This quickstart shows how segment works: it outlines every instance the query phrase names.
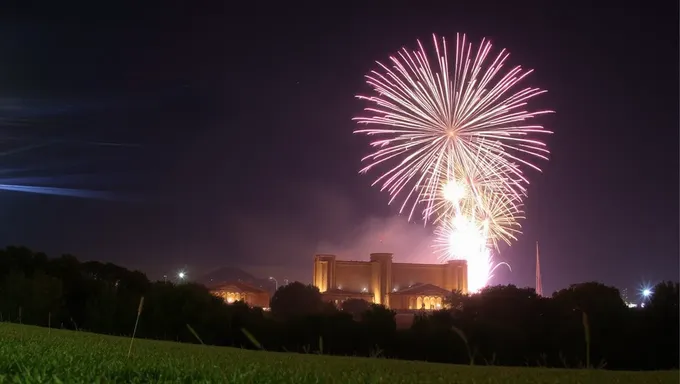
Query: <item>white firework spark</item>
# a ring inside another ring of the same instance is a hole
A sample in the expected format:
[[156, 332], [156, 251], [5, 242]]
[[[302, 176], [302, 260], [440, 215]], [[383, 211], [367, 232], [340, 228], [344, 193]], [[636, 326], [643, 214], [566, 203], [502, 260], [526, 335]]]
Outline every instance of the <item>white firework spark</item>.
[[452, 74], [445, 40], [433, 36], [435, 56], [432, 65], [427, 53], [419, 41], [417, 51], [402, 50], [395, 56], [390, 57], [390, 66], [378, 62], [379, 69], [365, 76], [376, 96], [357, 96], [372, 105], [364, 109], [368, 115], [354, 119], [365, 127], [354, 132], [379, 137], [371, 143], [375, 151], [361, 160], [368, 163], [360, 172], [367, 172], [380, 164], [389, 168], [373, 182], [391, 194], [390, 205], [399, 197], [403, 199], [399, 212], [409, 211], [408, 219], [412, 219], [418, 205], [424, 203], [422, 219], [437, 224], [435, 249], [443, 251], [445, 259], [464, 259], [468, 261], [470, 290], [474, 291], [484, 286], [494, 270], [492, 250], [500, 240], [510, 244], [520, 232], [519, 219], [523, 218], [521, 208], [528, 181], [522, 172], [525, 167], [541, 170], [528, 159], [547, 159], [548, 151], [545, 144], [535, 138], [535, 134], [550, 133], [541, 126], [528, 122], [535, 117], [552, 111], [528, 111], [527, 106], [529, 100], [545, 92], [537, 88], [517, 86], [533, 71], [518, 66], [507, 69], [508, 52], [504, 50], [491, 57], [492, 44], [484, 38], [475, 51], [464, 35], [457, 35]]
[[[453, 77], [450, 73], [446, 42], [433, 37], [436, 55], [436, 67], [431, 65], [423, 45], [418, 41], [419, 50], [410, 52], [405, 48], [390, 58], [391, 68], [379, 62], [379, 68], [366, 76], [367, 82], [378, 96], [358, 96], [374, 105], [365, 109], [369, 116], [354, 118], [359, 123], [368, 126], [354, 132], [381, 137], [370, 144], [377, 150], [363, 158], [369, 163], [360, 172], [366, 172], [379, 164], [392, 162], [393, 167], [377, 178], [373, 185], [382, 183], [381, 190], [388, 190], [391, 196], [390, 204], [401, 194], [406, 194], [400, 209], [402, 213], [411, 202], [409, 217], [411, 221], [418, 203], [435, 194], [447, 166], [447, 156], [460, 167], [469, 167], [472, 163], [491, 168], [488, 173], [512, 174], [513, 178], [528, 183], [519, 166], [521, 164], [538, 169], [534, 164], [522, 158], [521, 154], [546, 159], [549, 152], [544, 143], [529, 137], [536, 133], [549, 133], [542, 126], [526, 123], [532, 118], [552, 111], [526, 111], [527, 100], [546, 92], [537, 88], [514, 89], [531, 71], [517, 66], [503, 73], [509, 53], [503, 50], [489, 63], [489, 56], [492, 46], [489, 41], [483, 40], [476, 54], [472, 56], [472, 44], [466, 43], [466, 37], [458, 35], [457, 40]], [[524, 193], [524, 188], [516, 188], [513, 193]]]

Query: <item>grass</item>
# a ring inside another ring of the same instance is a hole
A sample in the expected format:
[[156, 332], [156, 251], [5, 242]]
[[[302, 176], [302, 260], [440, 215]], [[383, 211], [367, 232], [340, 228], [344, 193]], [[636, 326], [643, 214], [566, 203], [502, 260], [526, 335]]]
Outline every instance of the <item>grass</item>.
[[678, 372], [618, 372], [598, 370], [575, 370], [470, 366], [463, 366], [392, 360], [279, 353], [136, 339], [131, 356], [127, 357], [130, 339], [82, 332], [65, 331], [0, 322], [0, 383], [210, 383], [441, 383], [496, 383], [500, 384], [527, 383], [579, 383], [583, 384], [630, 383], [677, 383]]

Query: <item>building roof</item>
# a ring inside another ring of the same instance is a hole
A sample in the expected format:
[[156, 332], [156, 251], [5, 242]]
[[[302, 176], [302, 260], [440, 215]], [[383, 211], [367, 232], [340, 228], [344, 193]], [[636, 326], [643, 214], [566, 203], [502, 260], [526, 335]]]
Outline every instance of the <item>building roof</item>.
[[449, 296], [452, 292], [440, 287], [430, 284], [417, 283], [407, 288], [391, 293], [391, 295], [415, 295], [438, 296]]
[[212, 292], [219, 291], [223, 291], [245, 293], [251, 293], [255, 294], [264, 293], [268, 293], [264, 290], [256, 287], [246, 283], [238, 281], [234, 282], [226, 282], [218, 284], [213, 285], [208, 289]]

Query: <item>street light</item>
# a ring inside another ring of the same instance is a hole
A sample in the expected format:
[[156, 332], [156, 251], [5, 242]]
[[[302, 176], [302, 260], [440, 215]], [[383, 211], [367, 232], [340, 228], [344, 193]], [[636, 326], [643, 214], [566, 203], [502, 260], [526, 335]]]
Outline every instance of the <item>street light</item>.
[[184, 280], [186, 276], [186, 273], [183, 271], [181, 271], [178, 273], [178, 277], [180, 280]]
[[273, 277], [269, 277], [269, 281], [270, 280], [275, 282], [275, 291], [279, 290], [278, 289], [278, 284], [277, 280]]
[[649, 285], [645, 284], [640, 289], [641, 302], [640, 307], [644, 308], [645, 304], [650, 302], [651, 298], [654, 294], [653, 290]]

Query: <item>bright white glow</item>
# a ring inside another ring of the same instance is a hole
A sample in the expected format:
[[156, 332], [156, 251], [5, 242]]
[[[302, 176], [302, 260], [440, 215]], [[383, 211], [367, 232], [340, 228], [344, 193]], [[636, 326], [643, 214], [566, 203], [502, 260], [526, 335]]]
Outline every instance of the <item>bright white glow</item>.
[[179, 279], [184, 279], [186, 276], [185, 272], [181, 271], [178, 274]]
[[654, 294], [653, 287], [652, 283], [646, 282], [641, 284], [640, 285], [638, 289], [638, 294], [641, 301], [649, 301]]
[[465, 258], [466, 255], [470, 255], [477, 254], [486, 249], [486, 239], [481, 230], [474, 225], [469, 219], [463, 216], [457, 216], [453, 218], [453, 227], [455, 230], [450, 232], [449, 237], [449, 253], [454, 256], [460, 258]]
[[442, 193], [445, 200], [452, 203], [457, 203], [464, 198], [466, 193], [464, 185], [460, 183], [453, 181], [448, 181], [442, 188]]
[[437, 230], [438, 234], [436, 241], [440, 243], [435, 245], [444, 253], [444, 259], [450, 260], [454, 259], [467, 261], [468, 279], [468, 292], [475, 293], [488, 284], [489, 279], [493, 276], [494, 266], [492, 251], [489, 245], [487, 223], [484, 221], [480, 223], [472, 220], [464, 215], [458, 215], [450, 218]]

